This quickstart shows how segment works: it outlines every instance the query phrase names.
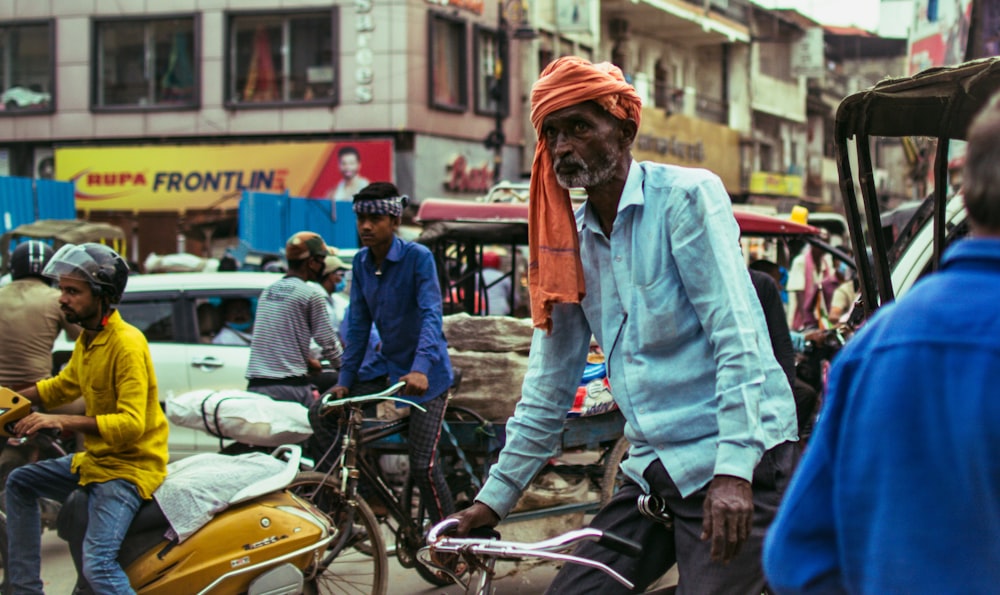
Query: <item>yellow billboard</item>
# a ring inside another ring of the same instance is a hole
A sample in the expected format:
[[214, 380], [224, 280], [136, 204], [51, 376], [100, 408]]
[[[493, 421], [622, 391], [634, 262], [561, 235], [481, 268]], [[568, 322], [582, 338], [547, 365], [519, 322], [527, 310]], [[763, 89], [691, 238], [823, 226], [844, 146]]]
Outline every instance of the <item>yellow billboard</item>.
[[[76, 209], [87, 210], [172, 211], [216, 208], [225, 203], [231, 207], [243, 191], [289, 194], [294, 197], [330, 198], [349, 174], [363, 180], [393, 181], [393, 140], [381, 139], [335, 142], [269, 143], [213, 145], [130, 146], [89, 148], [56, 148], [55, 153], [55, 179], [75, 182]], [[341, 159], [349, 153], [350, 173], [341, 168]]]
[[740, 135], [738, 131], [723, 125], [679, 114], [666, 115], [663, 109], [647, 108], [642, 109], [642, 119], [635, 144], [632, 149], [633, 157], [638, 161], [646, 160], [683, 166], [706, 168], [717, 174], [731, 194], [740, 193]]
[[802, 176], [769, 172], [757, 171], [759, 172], [752, 172], [749, 187], [750, 194], [755, 194], [779, 196], [793, 197], [797, 198], [803, 196], [803, 180]]

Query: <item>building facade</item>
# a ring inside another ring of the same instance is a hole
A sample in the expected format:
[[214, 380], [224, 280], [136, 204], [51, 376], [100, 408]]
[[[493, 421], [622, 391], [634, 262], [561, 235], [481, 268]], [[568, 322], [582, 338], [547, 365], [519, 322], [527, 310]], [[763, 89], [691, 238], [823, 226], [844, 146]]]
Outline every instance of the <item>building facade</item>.
[[244, 189], [331, 201], [347, 198], [365, 182], [386, 179], [417, 200], [427, 197], [471, 198], [482, 195], [497, 179], [518, 180], [528, 176], [536, 139], [529, 121], [530, 88], [545, 64], [567, 54], [616, 63], [643, 98], [643, 121], [634, 151], [635, 157], [716, 170], [735, 200], [746, 200], [763, 180], [807, 175], [812, 124], [807, 116], [804, 78], [792, 71], [792, 52], [806, 28], [774, 11], [763, 11], [742, 0], [386, 0], [10, 0], [0, 5], [0, 174], [58, 178], [77, 182], [77, 208], [86, 217], [120, 223], [130, 235], [135, 256], [181, 249], [206, 253], [213, 237], [232, 235], [238, 201]]
[[[361, 179], [389, 179], [412, 197], [482, 195], [496, 176], [514, 180], [521, 177], [525, 91], [519, 76], [525, 69], [517, 42], [498, 45], [499, 32], [513, 33], [498, 16], [500, 6], [479, 1], [358, 0], [338, 3], [309, 0], [175, 0], [74, 0], [50, 1], [16, 0], [0, 3], [0, 78], [4, 99], [0, 117], [0, 151], [6, 156], [7, 174], [76, 180], [79, 210], [89, 217], [115, 220], [164, 251], [160, 232], [172, 218], [182, 234], [191, 221], [234, 209], [242, 189], [331, 199], [343, 178], [341, 149], [353, 147]], [[498, 152], [488, 144], [488, 137], [500, 129], [504, 140]], [[176, 230], [164, 235], [173, 244]]]

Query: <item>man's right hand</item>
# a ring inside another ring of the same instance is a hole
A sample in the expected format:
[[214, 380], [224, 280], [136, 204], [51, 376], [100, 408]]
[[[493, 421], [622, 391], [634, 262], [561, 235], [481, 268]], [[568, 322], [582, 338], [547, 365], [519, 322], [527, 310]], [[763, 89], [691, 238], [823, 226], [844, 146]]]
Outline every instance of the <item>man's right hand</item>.
[[455, 531], [455, 535], [459, 537], [468, 535], [471, 530], [482, 527], [495, 527], [500, 521], [499, 516], [489, 507], [479, 502], [475, 502], [469, 507], [450, 516], [449, 518], [458, 519], [459, 523]]
[[349, 389], [346, 386], [337, 385], [333, 387], [327, 392], [335, 399], [340, 399], [345, 398], [348, 394]]

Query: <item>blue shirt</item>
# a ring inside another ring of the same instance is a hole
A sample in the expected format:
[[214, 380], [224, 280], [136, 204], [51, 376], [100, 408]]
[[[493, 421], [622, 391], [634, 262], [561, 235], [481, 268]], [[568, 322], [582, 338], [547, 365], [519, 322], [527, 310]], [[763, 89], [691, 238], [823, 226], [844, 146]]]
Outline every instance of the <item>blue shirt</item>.
[[362, 248], [353, 258], [351, 295], [345, 353], [338, 384], [349, 387], [356, 381], [366, 351], [373, 322], [382, 340], [381, 354], [385, 360], [390, 383], [412, 371], [426, 374], [429, 387], [422, 397], [411, 399], [418, 404], [445, 393], [452, 384], [452, 370], [442, 327], [442, 298], [433, 255], [427, 247], [395, 237], [378, 276], [369, 248]]
[[609, 240], [603, 235], [598, 220], [586, 203], [576, 214], [587, 295], [580, 304], [556, 304], [551, 335], [535, 330], [521, 399], [507, 428], [507, 443], [478, 499], [504, 517], [547, 457], [554, 455], [586, 361], [591, 333], [605, 353], [611, 390], [626, 420], [625, 434], [633, 446], [621, 469], [647, 491], [642, 472], [658, 458], [685, 497], [698, 490], [719, 474], [749, 479], [766, 449], [797, 437], [795, 407], [788, 382], [774, 358], [763, 314], [745, 266], [729, 197], [718, 177], [708, 171], [649, 163], [632, 163]]
[[996, 593], [1000, 582], [1000, 397], [996, 376], [1000, 368], [1000, 239], [975, 239], [958, 242], [946, 251], [940, 272], [922, 278], [898, 301], [881, 308], [834, 359], [821, 417], [765, 542], [764, 562], [769, 584], [777, 593]]
[[[374, 325], [372, 325], [366, 350], [356, 378], [362, 381], [370, 381], [388, 375], [388, 370], [384, 359], [381, 354], [381, 339]], [[347, 337], [350, 306], [348, 306], [342, 319], [338, 330], [343, 337]]]

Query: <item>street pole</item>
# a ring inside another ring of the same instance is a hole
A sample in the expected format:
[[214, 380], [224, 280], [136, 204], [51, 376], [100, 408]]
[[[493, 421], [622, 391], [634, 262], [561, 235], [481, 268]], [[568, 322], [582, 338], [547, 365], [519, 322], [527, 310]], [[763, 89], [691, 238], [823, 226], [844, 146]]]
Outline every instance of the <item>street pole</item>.
[[508, 24], [504, 12], [504, 0], [498, 0], [497, 4], [498, 16], [498, 23], [495, 44], [494, 78], [491, 96], [494, 100], [495, 110], [495, 127], [492, 140], [494, 155], [493, 181], [494, 185], [500, 183], [503, 157], [502, 153], [505, 142], [504, 125], [505, 117], [503, 101], [505, 94], [505, 85], [507, 74], [504, 62], [507, 48]]

